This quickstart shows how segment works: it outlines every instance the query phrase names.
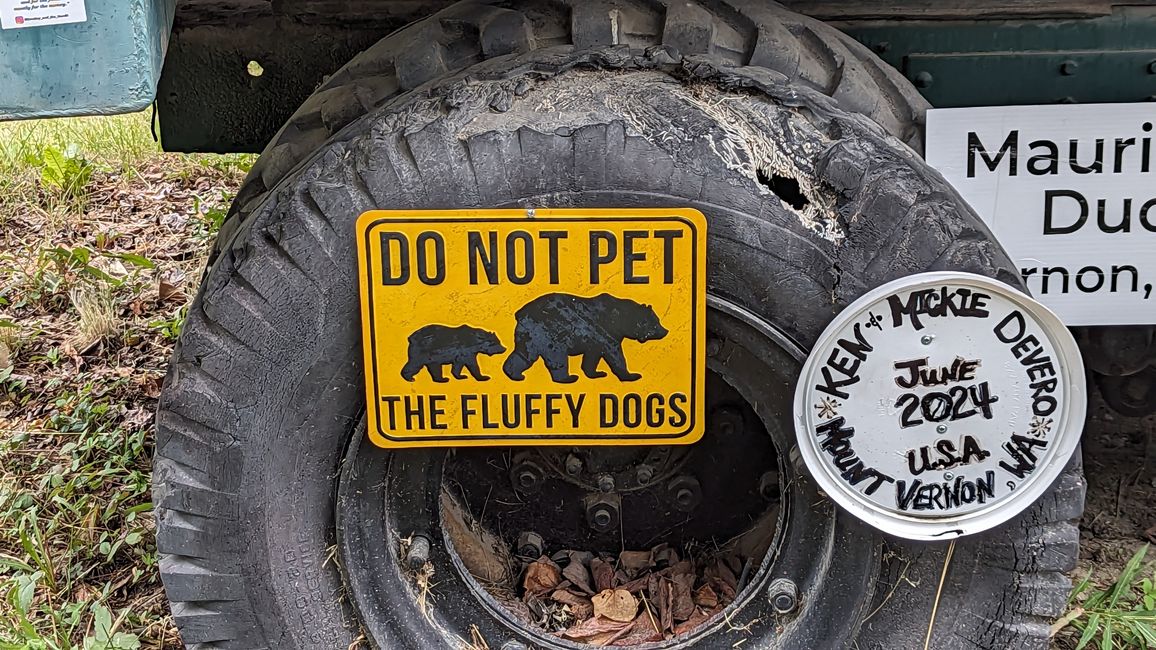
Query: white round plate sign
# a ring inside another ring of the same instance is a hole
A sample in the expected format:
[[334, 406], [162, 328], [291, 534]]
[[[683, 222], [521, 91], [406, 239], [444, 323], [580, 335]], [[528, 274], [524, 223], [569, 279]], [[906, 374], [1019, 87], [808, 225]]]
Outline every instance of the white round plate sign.
[[801, 455], [817, 483], [835, 502], [874, 527], [904, 538], [934, 540], [975, 533], [1001, 524], [1031, 505], [1057, 478], [1077, 446], [1086, 411], [1083, 365], [1073, 337], [1055, 315], [1026, 295], [990, 278], [966, 273], [934, 272], [905, 277], [869, 292], [840, 313], [821, 336], [807, 360], [796, 391], [795, 417]]

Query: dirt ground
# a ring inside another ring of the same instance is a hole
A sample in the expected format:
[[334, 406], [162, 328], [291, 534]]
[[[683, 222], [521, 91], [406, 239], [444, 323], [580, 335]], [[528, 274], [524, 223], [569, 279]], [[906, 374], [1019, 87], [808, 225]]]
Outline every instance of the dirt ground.
[[1072, 575], [1074, 582], [1094, 569], [1094, 582], [1101, 584], [1116, 575], [1136, 550], [1146, 542], [1156, 544], [1156, 416], [1141, 418], [1126, 418], [1113, 413], [1094, 395], [1083, 441], [1084, 469], [1088, 487], [1084, 516], [1081, 522], [1081, 551], [1080, 566]]

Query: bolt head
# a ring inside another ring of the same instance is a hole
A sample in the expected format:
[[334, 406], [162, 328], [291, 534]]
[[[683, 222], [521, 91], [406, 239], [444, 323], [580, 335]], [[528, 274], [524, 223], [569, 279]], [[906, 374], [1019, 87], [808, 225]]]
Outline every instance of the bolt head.
[[536, 216], [536, 210], [531, 208], [526, 210], [526, 217], [528, 218], [532, 218]]
[[532, 487], [537, 481], [537, 475], [531, 471], [526, 470], [520, 473], [518, 478], [519, 484], [523, 487]]
[[773, 608], [778, 614], [783, 615], [788, 614], [795, 610], [798, 605], [798, 589], [795, 583], [791, 580], [787, 578], [778, 578], [772, 582], [768, 590], [769, 598]]
[[642, 465], [637, 468], [636, 475], [636, 479], [638, 483], [643, 484], [649, 483], [653, 478], [654, 473], [652, 468], [648, 465]]
[[936, 428], [937, 433], [941, 434], [946, 433], [948, 429], [947, 425], [943, 424], [939, 424]]
[[779, 474], [777, 471], [767, 471], [760, 477], [759, 486], [759, 493], [764, 499], [771, 500], [777, 499], [780, 495]]
[[613, 477], [607, 474], [604, 474], [598, 477], [597, 484], [598, 489], [602, 492], [612, 492], [615, 488], [615, 481]]
[[934, 76], [929, 72], [925, 71], [921, 71], [914, 76], [913, 81], [918, 88], [929, 88], [934, 82]]
[[923, 345], [930, 345], [934, 340], [934, 335], [923, 335], [920, 340]]
[[667, 488], [667, 495], [673, 499], [675, 508], [684, 512], [689, 512], [698, 506], [702, 499], [701, 486], [697, 479], [688, 475], [680, 475], [671, 480]]
[[427, 537], [420, 535], [413, 535], [406, 554], [405, 561], [408, 567], [412, 570], [417, 570], [424, 566], [430, 559], [430, 542]]
[[520, 533], [517, 541], [517, 550], [519, 555], [526, 557], [538, 557], [543, 554], [545, 547], [545, 541], [543, 537], [535, 532], [531, 531], [525, 531]]
[[608, 511], [600, 509], [595, 512], [592, 518], [595, 524], [599, 526], [608, 526], [612, 520], [612, 516]]
[[568, 475], [573, 476], [580, 474], [583, 468], [583, 462], [579, 457], [573, 454], [567, 456], [564, 469]]
[[945, 481], [949, 481], [953, 479], [955, 475], [951, 472], [945, 472], [943, 476], [943, 477]]
[[1062, 75], [1069, 76], [1076, 74], [1078, 67], [1078, 63], [1074, 61], [1066, 61], [1060, 64], [1060, 72]]

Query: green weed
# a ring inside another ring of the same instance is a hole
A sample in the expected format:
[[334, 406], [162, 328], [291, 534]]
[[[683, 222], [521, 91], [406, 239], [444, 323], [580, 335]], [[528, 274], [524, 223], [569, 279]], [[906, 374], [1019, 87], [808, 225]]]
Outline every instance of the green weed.
[[179, 337], [183, 324], [187, 314], [187, 306], [183, 306], [169, 317], [159, 319], [149, 322], [149, 327], [160, 334], [164, 339], [175, 342]]
[[152, 415], [170, 348], [178, 334], [208, 250], [225, 217], [227, 205], [255, 156], [208, 156], [161, 153], [150, 135], [147, 114], [0, 124], [0, 650], [170, 650], [180, 644], [161, 589], [149, 487], [153, 438]]
[[[0, 648], [90, 649], [129, 650], [140, 646], [134, 635], [118, 632], [120, 624], [134, 616], [126, 609], [113, 621], [105, 604], [123, 588], [155, 582], [156, 551], [141, 515], [150, 511], [148, 465], [147, 430], [139, 424], [126, 428], [118, 396], [131, 387], [130, 377], [111, 381], [88, 380], [77, 391], [63, 390], [56, 394], [44, 431], [7, 438], [0, 447], [0, 459], [9, 458], [5, 465], [17, 480], [2, 482], [10, 487], [0, 491], [0, 536], [17, 541], [17, 550], [0, 555], [0, 593], [5, 593], [11, 612], [0, 611]], [[91, 618], [94, 627], [82, 635], [77, 626]], [[44, 447], [44, 443], [68, 440], [57, 447]], [[39, 449], [41, 453], [21, 454], [27, 449]], [[61, 602], [61, 594], [74, 595]], [[114, 585], [107, 579], [119, 575]]]
[[194, 198], [194, 213], [197, 218], [194, 228], [194, 237], [204, 241], [211, 241], [215, 239], [228, 213], [227, 207], [232, 197], [226, 193], [222, 193], [218, 202], [205, 203], [199, 196]]
[[1081, 650], [1093, 643], [1101, 650], [1125, 650], [1139, 648], [1156, 648], [1156, 562], [1143, 563], [1149, 548], [1146, 544], [1133, 555], [1114, 582], [1106, 588], [1100, 589], [1093, 586], [1090, 574], [1077, 585], [1069, 599], [1070, 612], [1057, 622], [1053, 629], [1057, 631], [1068, 624], [1080, 633], [1075, 648]]
[[28, 162], [40, 169], [40, 186], [55, 197], [63, 200], [76, 202], [76, 205], [83, 205], [87, 188], [93, 173], [93, 164], [81, 154], [78, 146], [72, 144], [62, 150], [54, 146], [48, 146]]

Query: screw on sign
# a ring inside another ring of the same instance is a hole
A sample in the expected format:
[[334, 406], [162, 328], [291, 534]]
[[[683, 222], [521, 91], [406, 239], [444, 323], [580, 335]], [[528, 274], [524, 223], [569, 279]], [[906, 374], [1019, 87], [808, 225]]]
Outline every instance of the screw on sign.
[[974, 533], [994, 527], [1026, 508], [1046, 490], [1076, 448], [1086, 409], [1082, 362], [1070, 333], [1052, 313], [1031, 298], [997, 281], [973, 274], [936, 272], [904, 277], [866, 294], [837, 316], [818, 341], [806, 363], [796, 393], [795, 418], [801, 456], [822, 490], [849, 511], [880, 530], [912, 539], [936, 539]]

